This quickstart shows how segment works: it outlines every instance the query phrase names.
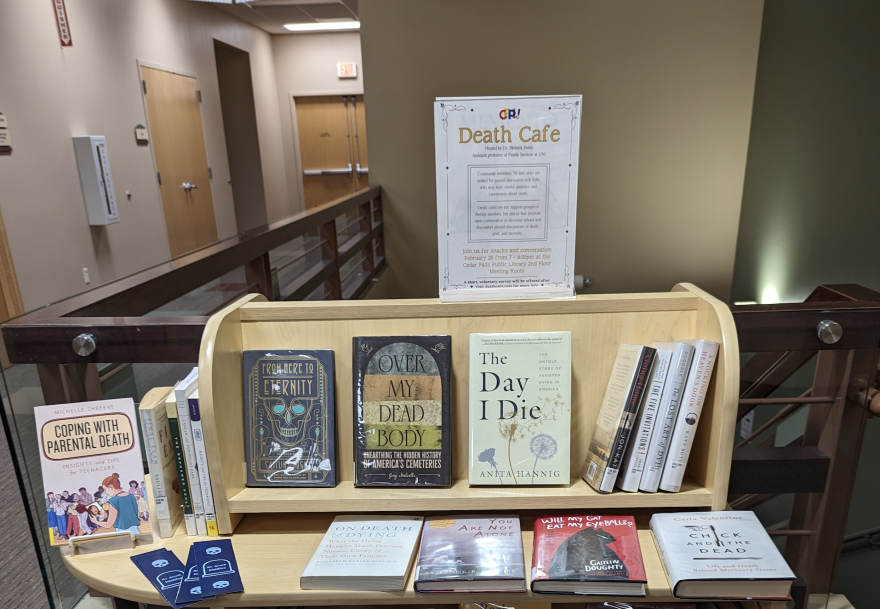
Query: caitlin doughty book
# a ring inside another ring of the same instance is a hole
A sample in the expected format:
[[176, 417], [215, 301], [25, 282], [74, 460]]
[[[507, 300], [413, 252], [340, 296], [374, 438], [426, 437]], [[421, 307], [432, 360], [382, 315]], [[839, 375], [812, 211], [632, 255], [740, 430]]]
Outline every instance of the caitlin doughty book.
[[337, 485], [335, 404], [335, 367], [334, 352], [330, 350], [278, 350], [274, 351], [243, 351], [247, 487], [333, 487]]
[[133, 399], [126, 398], [34, 407], [50, 541], [51, 545], [65, 545], [69, 538], [122, 530], [137, 534], [151, 532], [150, 511], [145, 495], [144, 472]]
[[451, 485], [452, 454], [450, 377], [451, 373], [451, 335], [428, 336], [378, 336], [353, 338], [353, 381], [355, 486], [419, 486], [442, 487]]
[[415, 592], [525, 592], [525, 572], [520, 521], [517, 515], [482, 515], [438, 516], [426, 519], [422, 535], [415, 576]]
[[584, 514], [570, 514], [535, 519], [531, 587], [533, 592], [550, 593], [587, 594], [609, 596], [645, 596], [646, 574], [634, 518], [630, 516], [608, 516]]

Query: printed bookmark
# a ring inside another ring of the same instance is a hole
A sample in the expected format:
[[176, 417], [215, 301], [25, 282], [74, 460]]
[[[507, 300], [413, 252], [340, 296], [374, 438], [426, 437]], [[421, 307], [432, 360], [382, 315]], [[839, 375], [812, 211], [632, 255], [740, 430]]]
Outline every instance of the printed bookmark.
[[209, 541], [193, 542], [201, 587], [202, 599], [207, 598], [212, 594], [223, 594], [240, 592], [244, 590], [236, 560], [234, 554], [231, 539], [220, 539]]
[[205, 599], [214, 598], [214, 596], [202, 597], [198, 566], [195, 555], [195, 549], [191, 545], [187, 558], [184, 577], [177, 592], [176, 601], [179, 604], [191, 604]]
[[179, 609], [195, 603], [193, 602], [180, 604], [176, 602], [177, 592], [184, 578], [184, 566], [178, 558], [169, 550], [163, 548], [133, 556], [130, 558], [144, 575], [173, 609]]

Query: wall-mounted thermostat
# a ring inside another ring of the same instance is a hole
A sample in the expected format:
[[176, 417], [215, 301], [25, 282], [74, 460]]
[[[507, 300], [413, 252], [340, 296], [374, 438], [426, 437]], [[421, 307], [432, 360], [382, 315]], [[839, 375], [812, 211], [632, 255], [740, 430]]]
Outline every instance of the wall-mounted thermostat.
[[75, 152], [90, 225], [105, 225], [119, 222], [118, 210], [107, 149], [105, 136], [81, 136], [73, 138]]

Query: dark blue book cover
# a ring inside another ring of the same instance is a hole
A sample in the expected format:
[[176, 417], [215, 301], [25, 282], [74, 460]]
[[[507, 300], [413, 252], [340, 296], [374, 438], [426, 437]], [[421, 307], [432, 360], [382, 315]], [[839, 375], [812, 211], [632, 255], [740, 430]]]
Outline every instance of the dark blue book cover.
[[272, 351], [244, 351], [244, 391], [245, 441], [247, 465], [247, 486], [272, 487], [332, 487], [337, 485], [335, 390], [335, 363], [333, 350], [276, 350]]

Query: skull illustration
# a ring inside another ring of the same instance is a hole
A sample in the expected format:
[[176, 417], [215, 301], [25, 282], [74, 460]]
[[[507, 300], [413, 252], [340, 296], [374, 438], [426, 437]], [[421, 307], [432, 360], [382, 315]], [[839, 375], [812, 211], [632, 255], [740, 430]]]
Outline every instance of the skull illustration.
[[152, 562], [152, 566], [156, 568], [161, 568], [167, 566], [169, 563], [169, 561], [164, 559], [158, 559]]
[[218, 589], [224, 588], [229, 586], [229, 582], [225, 580], [221, 580], [213, 583], [213, 588]]
[[305, 427], [301, 418], [309, 409], [301, 402], [304, 401], [307, 403], [311, 401], [294, 398], [288, 404], [283, 401], [277, 402], [271, 405], [269, 409], [271, 418], [273, 425], [284, 440], [289, 441], [293, 441]]
[[211, 555], [215, 555], [221, 553], [221, 548], [217, 547], [210, 547], [205, 550], [206, 553]]
[[200, 586], [196, 586], [190, 589], [190, 594], [196, 595], [200, 595], [201, 593], [201, 588]]

